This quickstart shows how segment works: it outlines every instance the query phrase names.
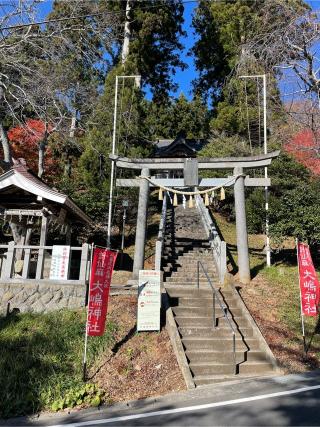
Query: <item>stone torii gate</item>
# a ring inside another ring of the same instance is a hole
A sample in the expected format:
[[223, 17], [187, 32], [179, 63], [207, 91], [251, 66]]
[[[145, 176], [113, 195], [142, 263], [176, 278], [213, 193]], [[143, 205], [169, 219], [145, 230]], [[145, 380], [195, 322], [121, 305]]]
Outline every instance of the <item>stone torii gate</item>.
[[[139, 270], [144, 268], [144, 263], [146, 231], [149, 191], [149, 186], [182, 187], [199, 187], [234, 186], [234, 192], [236, 219], [237, 245], [238, 257], [239, 278], [242, 283], [247, 283], [251, 281], [250, 272], [245, 203], [245, 186], [268, 187], [271, 183], [269, 178], [251, 178], [245, 175], [245, 169], [252, 169], [263, 168], [270, 165], [273, 159], [279, 155], [279, 150], [263, 155], [244, 157], [216, 158], [192, 158], [190, 164], [192, 164], [191, 169], [188, 165], [188, 158], [156, 158], [134, 159], [112, 155], [108, 156], [118, 168], [131, 169], [140, 171], [140, 177], [132, 179], [116, 179], [116, 185], [120, 187], [140, 187], [139, 196], [133, 270], [133, 278], [137, 279]], [[198, 178], [198, 169], [215, 170], [233, 170], [233, 175], [226, 178]], [[171, 172], [183, 170], [185, 178], [160, 178], [150, 175], [151, 171]], [[151, 183], [142, 177], [151, 178]]]

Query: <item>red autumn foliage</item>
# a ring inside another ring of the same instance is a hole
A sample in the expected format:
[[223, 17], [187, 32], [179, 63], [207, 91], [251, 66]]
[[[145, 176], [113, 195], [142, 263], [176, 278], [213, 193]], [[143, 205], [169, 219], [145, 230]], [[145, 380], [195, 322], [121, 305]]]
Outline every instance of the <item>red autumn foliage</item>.
[[318, 134], [309, 129], [304, 130], [299, 132], [285, 145], [285, 149], [288, 153], [292, 154], [297, 161], [307, 167], [312, 173], [316, 175], [320, 175], [320, 134]]
[[[8, 137], [11, 144], [12, 154], [14, 158], [25, 158], [27, 165], [36, 175], [38, 171], [38, 153], [39, 143], [45, 138], [45, 123], [40, 120], [32, 119], [28, 119], [25, 125], [12, 128], [8, 131]], [[48, 146], [45, 151], [45, 158], [44, 163], [45, 175], [51, 175], [55, 173], [58, 164], [56, 159], [53, 158], [53, 154], [51, 149]], [[49, 126], [47, 130], [48, 134], [52, 131], [52, 127]]]

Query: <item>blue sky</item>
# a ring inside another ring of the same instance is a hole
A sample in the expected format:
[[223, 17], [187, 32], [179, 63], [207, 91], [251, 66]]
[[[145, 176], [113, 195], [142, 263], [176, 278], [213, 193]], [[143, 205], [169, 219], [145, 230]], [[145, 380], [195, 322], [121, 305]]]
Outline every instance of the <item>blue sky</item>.
[[184, 29], [187, 34], [182, 40], [183, 45], [184, 43], [185, 48], [182, 54], [182, 60], [189, 66], [185, 71], [177, 70], [177, 73], [174, 77], [174, 81], [179, 84], [179, 89], [176, 95], [179, 95], [182, 91], [187, 98], [191, 98], [192, 81], [197, 75], [192, 56], [187, 56], [188, 52], [193, 45], [195, 41], [195, 36], [193, 30], [191, 26], [192, 22], [192, 15], [193, 11], [196, 6], [196, 2], [192, 3], [185, 3], [184, 20], [185, 18]]

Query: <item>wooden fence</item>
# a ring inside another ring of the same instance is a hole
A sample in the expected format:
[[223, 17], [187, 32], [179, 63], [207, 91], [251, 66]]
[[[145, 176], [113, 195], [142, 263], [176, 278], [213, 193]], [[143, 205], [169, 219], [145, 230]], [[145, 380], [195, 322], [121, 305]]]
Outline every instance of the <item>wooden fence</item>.
[[[51, 257], [53, 246], [36, 246], [16, 245], [13, 241], [6, 245], [0, 245], [0, 282], [7, 282], [14, 279], [33, 281], [45, 280], [50, 281], [49, 276], [51, 261]], [[81, 247], [70, 247], [70, 254], [69, 267], [67, 279], [76, 283], [85, 283], [88, 279], [90, 266], [91, 246], [84, 243]]]

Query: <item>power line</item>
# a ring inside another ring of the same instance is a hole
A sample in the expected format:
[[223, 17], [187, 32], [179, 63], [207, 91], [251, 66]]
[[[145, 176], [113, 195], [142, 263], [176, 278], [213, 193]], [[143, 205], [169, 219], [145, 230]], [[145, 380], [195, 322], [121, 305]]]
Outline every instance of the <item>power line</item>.
[[[74, 16], [65, 17], [53, 19], [34, 22], [30, 23], [14, 25], [12, 26], [3, 27], [2, 26], [1, 31], [6, 30], [35, 26], [57, 22], [62, 22], [72, 20], [82, 19], [87, 18], [108, 15], [120, 15], [124, 13], [124, 11], [120, 11], [118, 12], [104, 12], [93, 14]], [[161, 5], [157, 5], [151, 6], [151, 5], [147, 7], [141, 7], [140, 10], [148, 10], [156, 8], [162, 7]], [[199, 0], [186, 0], [182, 2], [182, 4], [195, 3], [199, 2], [197, 1]], [[168, 6], [164, 3], [163, 4], [163, 8], [164, 7]]]

